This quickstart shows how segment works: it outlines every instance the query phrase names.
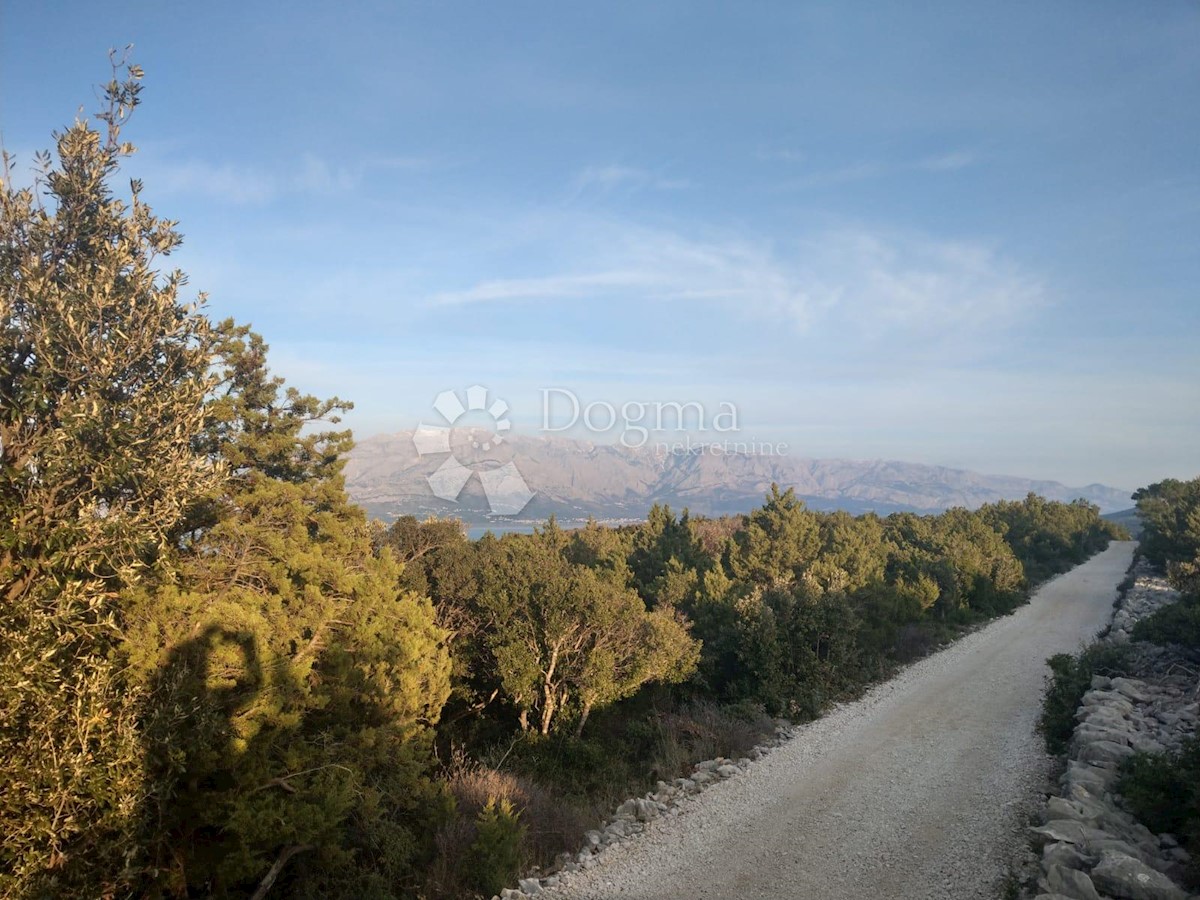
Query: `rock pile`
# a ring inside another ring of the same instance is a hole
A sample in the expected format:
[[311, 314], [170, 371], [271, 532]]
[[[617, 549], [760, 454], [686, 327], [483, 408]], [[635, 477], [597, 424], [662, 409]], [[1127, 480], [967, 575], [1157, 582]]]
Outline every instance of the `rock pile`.
[[569, 880], [573, 874], [595, 867], [604, 851], [643, 832], [652, 821], [662, 816], [676, 816], [680, 814], [682, 804], [709, 787], [747, 771], [752, 763], [793, 736], [792, 725], [781, 720], [777, 724], [774, 738], [751, 749], [747, 756], [734, 760], [721, 757], [696, 763], [690, 776], [677, 778], [673, 782], [658, 781], [655, 790], [642, 797], [626, 800], [617, 809], [611, 819], [600, 828], [586, 833], [584, 846], [575, 854], [562, 854], [557, 861], [554, 871], [543, 877], [522, 878], [515, 889], [506, 889], [492, 900], [520, 900], [540, 894]]
[[[1166, 649], [1136, 643], [1133, 656], [1138, 678], [1096, 676], [1082, 699], [1064, 773], [1060, 781], [1060, 796], [1050, 796], [1045, 812], [1045, 824], [1032, 829], [1036, 845], [1042, 848], [1037, 900], [1186, 900], [1188, 895], [1177, 883], [1188, 856], [1172, 835], [1154, 835], [1121, 806], [1115, 792], [1122, 761], [1134, 753], [1173, 750], [1195, 732], [1198, 713], [1196, 672], [1179, 664]], [[1179, 598], [1164, 580], [1140, 563], [1133, 583], [1118, 604], [1110, 630], [1102, 640], [1127, 645], [1135, 622]]]

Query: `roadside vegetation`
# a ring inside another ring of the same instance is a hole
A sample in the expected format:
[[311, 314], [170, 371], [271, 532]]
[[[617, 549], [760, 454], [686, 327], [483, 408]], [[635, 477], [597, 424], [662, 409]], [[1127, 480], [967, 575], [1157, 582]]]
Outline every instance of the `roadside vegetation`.
[[1130, 655], [1127, 647], [1094, 642], [1077, 655], [1055, 654], [1047, 662], [1051, 672], [1046, 693], [1043, 699], [1043, 710], [1039, 723], [1047, 751], [1053, 755], [1065, 755], [1077, 723], [1076, 714], [1084, 695], [1090, 689], [1093, 676], [1117, 677], [1129, 674]]
[[[1147, 559], [1165, 571], [1170, 582], [1181, 594], [1179, 601], [1138, 622], [1133, 631], [1133, 639], [1176, 648], [1198, 672], [1200, 665], [1200, 477], [1190, 481], [1166, 480], [1138, 491], [1134, 496], [1144, 525], [1140, 549]], [[1200, 738], [1193, 736], [1178, 753], [1168, 754], [1137, 753], [1125, 762], [1119, 790], [1132, 811], [1152, 830], [1178, 835], [1192, 858], [1188, 873], [1190, 886], [1200, 886]]]
[[[1132, 639], [1174, 648], [1181, 655], [1177, 666], [1200, 668], [1200, 555], [1200, 478], [1186, 482], [1170, 479], [1139, 490], [1134, 496], [1143, 528], [1138, 553], [1166, 574], [1170, 584], [1180, 592], [1180, 599], [1135, 623]], [[1193, 737], [1176, 753], [1135, 753], [1123, 762], [1118, 789], [1131, 812], [1153, 832], [1175, 834], [1196, 861], [1200, 854], [1200, 739]], [[1040, 724], [1050, 754], [1065, 755], [1076, 724], [1075, 714], [1095, 675], [1129, 675], [1136, 655], [1132, 646], [1094, 643], [1077, 655], [1059, 654], [1048, 660], [1051, 671]], [[1188, 873], [1191, 885], [1200, 885], [1200, 869], [1193, 861]]]
[[59, 133], [32, 189], [15, 188], [6, 167], [0, 198], [0, 688], [0, 896], [453, 897], [489, 894], [523, 868], [548, 863], [621, 799], [702, 759], [745, 752], [774, 728], [773, 716], [809, 719], [978, 623], [1015, 610], [1038, 582], [1083, 560], [1123, 533], [1085, 502], [1051, 503], [1036, 497], [934, 516], [816, 513], [777, 487], [748, 515], [705, 520], [659, 507], [639, 526], [562, 531], [552, 520], [534, 534], [468, 541], [456, 521], [371, 523], [347, 500], [341, 470], [351, 435], [335, 426], [348, 403], [305, 396], [269, 371], [264, 340], [235, 321], [214, 322], [183, 296], [185, 276], [156, 267], [182, 241], [172, 222], [153, 215], [138, 184], [119, 183], [120, 161], [134, 151], [121, 133], [140, 96], [140, 69], [116, 67], [101, 114]]

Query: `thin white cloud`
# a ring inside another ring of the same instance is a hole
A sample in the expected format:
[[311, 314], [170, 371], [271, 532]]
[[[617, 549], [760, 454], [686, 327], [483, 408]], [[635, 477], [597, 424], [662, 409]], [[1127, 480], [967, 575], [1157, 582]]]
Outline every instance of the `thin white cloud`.
[[593, 222], [563, 223], [556, 240], [563, 242], [555, 256], [576, 259], [569, 269], [548, 274], [488, 279], [458, 290], [440, 292], [429, 299], [436, 305], [519, 302], [699, 302], [723, 307], [734, 314], [781, 320], [801, 332], [818, 323], [834, 325], [869, 338], [898, 333], [934, 337], [1012, 323], [1046, 300], [1041, 281], [984, 243], [858, 228], [824, 232], [787, 245], [741, 237], [698, 238], [667, 230]]
[[952, 171], [961, 169], [975, 164], [976, 158], [974, 154], [962, 151], [958, 151], [925, 158], [916, 163], [915, 167], [924, 170], [934, 172]]
[[826, 170], [816, 170], [789, 180], [781, 186], [786, 189], [800, 190], [833, 186], [915, 173], [935, 174], [953, 172], [976, 164], [977, 159], [974, 154], [964, 151], [954, 151], [907, 161], [889, 162], [875, 160], [865, 160]]
[[677, 190], [689, 188], [692, 184], [685, 179], [665, 177], [645, 169], [617, 164], [607, 164], [586, 167], [576, 175], [571, 184], [571, 195], [572, 200], [589, 191], [608, 193], [621, 189], [630, 190], [648, 189], [657, 190]]
[[810, 276], [825, 286], [824, 295], [839, 317], [868, 334], [883, 334], [897, 329], [927, 335], [979, 330], [990, 326], [1010, 324], [1047, 300], [1042, 280], [1006, 259], [988, 245], [971, 241], [938, 239], [923, 235], [875, 233], [865, 229], [827, 233], [809, 246], [811, 255], [804, 264]]
[[333, 196], [357, 189], [370, 169], [413, 170], [429, 167], [430, 162], [423, 158], [398, 156], [373, 159], [350, 165], [338, 165], [310, 153], [303, 154], [298, 160], [269, 171], [260, 167], [219, 163], [196, 159], [174, 159], [152, 153], [135, 158], [128, 168], [152, 186], [156, 194], [200, 194], [234, 205], [263, 205], [288, 195]]
[[558, 300], [590, 296], [609, 290], [621, 291], [646, 287], [650, 276], [648, 272], [602, 272], [555, 276], [489, 280], [462, 291], [439, 293], [431, 299], [438, 305], [453, 305], [499, 301]]
[[763, 162], [778, 162], [796, 164], [804, 162], [807, 158], [804, 153], [788, 148], [759, 148], [754, 153], [754, 158]]

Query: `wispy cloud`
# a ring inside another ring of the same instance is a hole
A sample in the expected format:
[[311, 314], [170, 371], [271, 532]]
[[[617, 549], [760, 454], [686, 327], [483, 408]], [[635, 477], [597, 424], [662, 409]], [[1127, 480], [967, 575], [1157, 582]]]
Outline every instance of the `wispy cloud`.
[[912, 160], [900, 161], [864, 160], [825, 170], [814, 170], [787, 181], [781, 186], [787, 189], [805, 189], [825, 187], [916, 173], [945, 173], [960, 170], [976, 164], [977, 159], [974, 154], [964, 151], [954, 151]]
[[627, 190], [649, 189], [654, 190], [681, 190], [692, 186], [687, 179], [672, 178], [641, 168], [617, 164], [586, 166], [573, 180], [571, 186], [572, 199], [590, 191], [609, 193], [620, 189]]
[[[562, 223], [558, 256], [575, 259], [568, 269], [550, 273], [488, 279], [458, 290], [442, 292], [430, 298], [436, 306], [479, 303], [672, 302], [704, 303], [725, 309], [728, 314], [777, 320], [803, 332], [818, 324], [835, 326], [869, 338], [898, 334], [945, 335], [1011, 323], [1046, 300], [1042, 281], [984, 243], [860, 228], [825, 231], [785, 245], [741, 236], [701, 237], [625, 223]], [[573, 234], [588, 248], [581, 252]]]
[[827, 233], [814, 243], [807, 269], [824, 283], [829, 306], [866, 333], [881, 334], [895, 330], [928, 335], [978, 330], [1012, 323], [1047, 300], [1042, 281], [983, 242], [939, 239], [924, 235], [876, 233], [863, 229]]
[[975, 155], [969, 152], [957, 151], [929, 157], [920, 160], [915, 164], [915, 168], [936, 172], [957, 170], [973, 165], [977, 161]]
[[591, 296], [608, 291], [621, 291], [646, 288], [651, 280], [650, 273], [635, 271], [626, 272], [612, 271], [523, 278], [488, 280], [462, 291], [439, 293], [431, 299], [438, 305], [455, 305], [484, 302], [546, 300], [563, 300]]
[[806, 154], [791, 148], [781, 147], [760, 147], [754, 151], [754, 159], [763, 162], [777, 162], [793, 164], [804, 162], [807, 158]]
[[200, 194], [233, 205], [264, 205], [287, 195], [332, 196], [357, 189], [372, 169], [413, 170], [429, 167], [431, 161], [417, 157], [381, 157], [346, 165], [336, 164], [310, 153], [275, 169], [196, 159], [174, 159], [160, 153], [151, 152], [136, 159], [128, 168], [151, 184], [156, 194]]

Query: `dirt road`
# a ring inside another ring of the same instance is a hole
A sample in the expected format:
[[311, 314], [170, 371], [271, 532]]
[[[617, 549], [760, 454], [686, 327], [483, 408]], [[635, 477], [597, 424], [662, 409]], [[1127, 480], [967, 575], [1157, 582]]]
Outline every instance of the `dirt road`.
[[1035, 807], [1048, 764], [1035, 729], [1048, 655], [1075, 650], [1105, 624], [1135, 545], [1118, 542], [1092, 560], [1041, 587], [1030, 604], [907, 669], [896, 678], [812, 724], [742, 775], [700, 794], [678, 817], [656, 821], [645, 835], [605, 852], [601, 863], [554, 893], [562, 897], [655, 900], [674, 898], [812, 898], [818, 900], [908, 900], [912, 898], [996, 898], [1011, 861], [1022, 846], [1027, 815]]

